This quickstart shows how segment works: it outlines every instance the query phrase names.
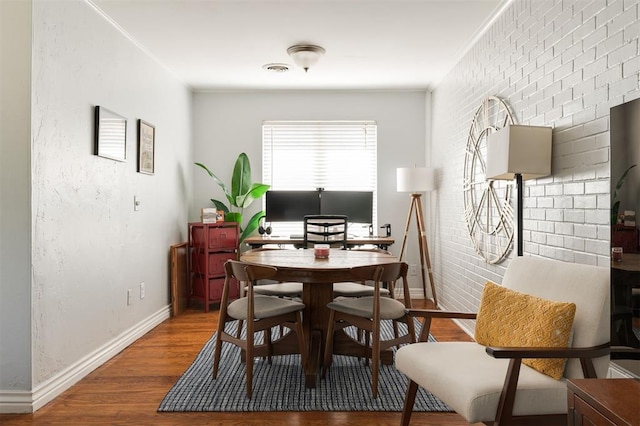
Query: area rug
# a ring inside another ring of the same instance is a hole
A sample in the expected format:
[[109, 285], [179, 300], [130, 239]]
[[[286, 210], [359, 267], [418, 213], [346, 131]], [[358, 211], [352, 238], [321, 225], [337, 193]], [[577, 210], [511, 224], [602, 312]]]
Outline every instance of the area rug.
[[[306, 388], [299, 355], [273, 356], [271, 365], [257, 357], [254, 365], [253, 394], [251, 400], [246, 397], [245, 367], [240, 361], [240, 348], [224, 342], [217, 380], [211, 377], [215, 335], [205, 345], [192, 364], [179, 379], [161, 402], [158, 411], [167, 412], [318, 411], [402, 411], [407, 382], [407, 378], [392, 365], [381, 365], [379, 372], [379, 386], [377, 399], [371, 397], [371, 367], [354, 357], [335, 355], [327, 377], [317, 380], [316, 388]], [[451, 411], [445, 404], [420, 387], [413, 411]], [[382, 328], [383, 335], [391, 336], [391, 325], [385, 324]]]

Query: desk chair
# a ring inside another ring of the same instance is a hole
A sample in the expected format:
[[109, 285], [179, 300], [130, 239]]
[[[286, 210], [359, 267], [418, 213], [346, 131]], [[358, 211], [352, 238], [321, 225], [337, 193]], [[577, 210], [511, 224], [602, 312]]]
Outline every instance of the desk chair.
[[[287, 299], [254, 294], [254, 285], [257, 280], [272, 278], [277, 273], [277, 268], [264, 266], [247, 264], [242, 262], [230, 260], [225, 263], [225, 271], [226, 275], [224, 284], [214, 351], [213, 378], [217, 378], [222, 342], [228, 342], [238, 346], [246, 352], [246, 392], [249, 399], [252, 395], [252, 383], [254, 356], [254, 349], [266, 348], [269, 358], [271, 354], [271, 341], [269, 331], [272, 327], [282, 325], [296, 331], [302, 366], [306, 364], [307, 354], [307, 346], [304, 339], [302, 324], [302, 312], [306, 306], [302, 303]], [[229, 288], [234, 277], [238, 281], [247, 283], [247, 295], [229, 303]], [[235, 336], [225, 332], [225, 324], [237, 320], [239, 329], [244, 321], [246, 325], [246, 339], [242, 339], [239, 333]], [[254, 337], [256, 332], [265, 331], [265, 343], [259, 346], [255, 345]]]
[[304, 215], [303, 230], [304, 248], [313, 248], [313, 244], [328, 244], [332, 247], [338, 247], [343, 249], [347, 249], [347, 237], [348, 217], [343, 215]]
[[[378, 376], [380, 360], [380, 355], [383, 350], [405, 343], [415, 343], [415, 334], [413, 318], [409, 317], [407, 309], [410, 305], [407, 277], [408, 266], [404, 261], [390, 264], [367, 266], [352, 269], [352, 274], [356, 280], [373, 281], [374, 295], [356, 298], [339, 297], [333, 300], [328, 306], [330, 313], [328, 329], [326, 339], [323, 366], [323, 377], [325, 376], [332, 360], [334, 333], [351, 325], [371, 334], [371, 339], [365, 339], [365, 346], [371, 351], [372, 365], [372, 396], [377, 398]], [[405, 300], [405, 304], [392, 298], [381, 296], [381, 282], [393, 282], [402, 278]], [[380, 325], [382, 320], [393, 320], [395, 329], [397, 322], [406, 323], [407, 333], [398, 337], [397, 331], [393, 339], [380, 340]]]

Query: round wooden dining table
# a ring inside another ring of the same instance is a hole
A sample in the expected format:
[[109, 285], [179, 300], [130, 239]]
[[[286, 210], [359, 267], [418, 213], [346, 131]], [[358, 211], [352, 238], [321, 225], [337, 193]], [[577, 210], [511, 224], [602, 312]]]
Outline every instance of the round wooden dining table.
[[[350, 268], [373, 265], [382, 265], [399, 261], [397, 257], [383, 251], [330, 249], [328, 258], [316, 258], [313, 249], [270, 249], [266, 248], [247, 251], [239, 257], [242, 262], [276, 267], [278, 271], [275, 279], [282, 282], [303, 282], [303, 292], [302, 297], [305, 308], [303, 316], [303, 328], [309, 347], [309, 355], [307, 365], [303, 366], [307, 387], [315, 387], [318, 370], [321, 364], [323, 350], [329, 318], [329, 310], [326, 305], [333, 300], [333, 283], [353, 281]], [[370, 351], [363, 345], [343, 333], [336, 333], [332, 353], [362, 357], [371, 357]], [[295, 353], [297, 349], [296, 338], [286, 338], [293, 333], [289, 333], [281, 342], [274, 342], [273, 354]], [[381, 357], [383, 363], [393, 363], [392, 353], [388, 352]]]

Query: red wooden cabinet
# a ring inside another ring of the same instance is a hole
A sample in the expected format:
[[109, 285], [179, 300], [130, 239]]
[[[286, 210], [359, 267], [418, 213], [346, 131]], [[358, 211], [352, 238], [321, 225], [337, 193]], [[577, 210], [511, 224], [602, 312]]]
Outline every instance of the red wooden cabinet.
[[[190, 299], [202, 300], [207, 313], [211, 303], [217, 303], [221, 301], [223, 285], [225, 277], [224, 264], [229, 259], [237, 259], [239, 243], [239, 228], [237, 223], [231, 222], [203, 223], [202, 222], [189, 223], [188, 236], [189, 255]], [[239, 284], [235, 279], [231, 286], [229, 297], [236, 298], [239, 294]]]

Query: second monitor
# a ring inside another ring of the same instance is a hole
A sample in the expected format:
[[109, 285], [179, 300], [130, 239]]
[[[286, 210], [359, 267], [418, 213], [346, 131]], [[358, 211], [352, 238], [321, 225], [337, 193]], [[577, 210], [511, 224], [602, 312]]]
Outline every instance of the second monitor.
[[372, 223], [373, 192], [369, 191], [322, 191], [320, 194], [320, 214], [327, 215], [346, 215], [350, 223], [359, 223], [368, 224]]
[[305, 215], [347, 215], [350, 223], [372, 224], [373, 191], [281, 191], [275, 190], [266, 192], [266, 217], [269, 222], [301, 222]]

